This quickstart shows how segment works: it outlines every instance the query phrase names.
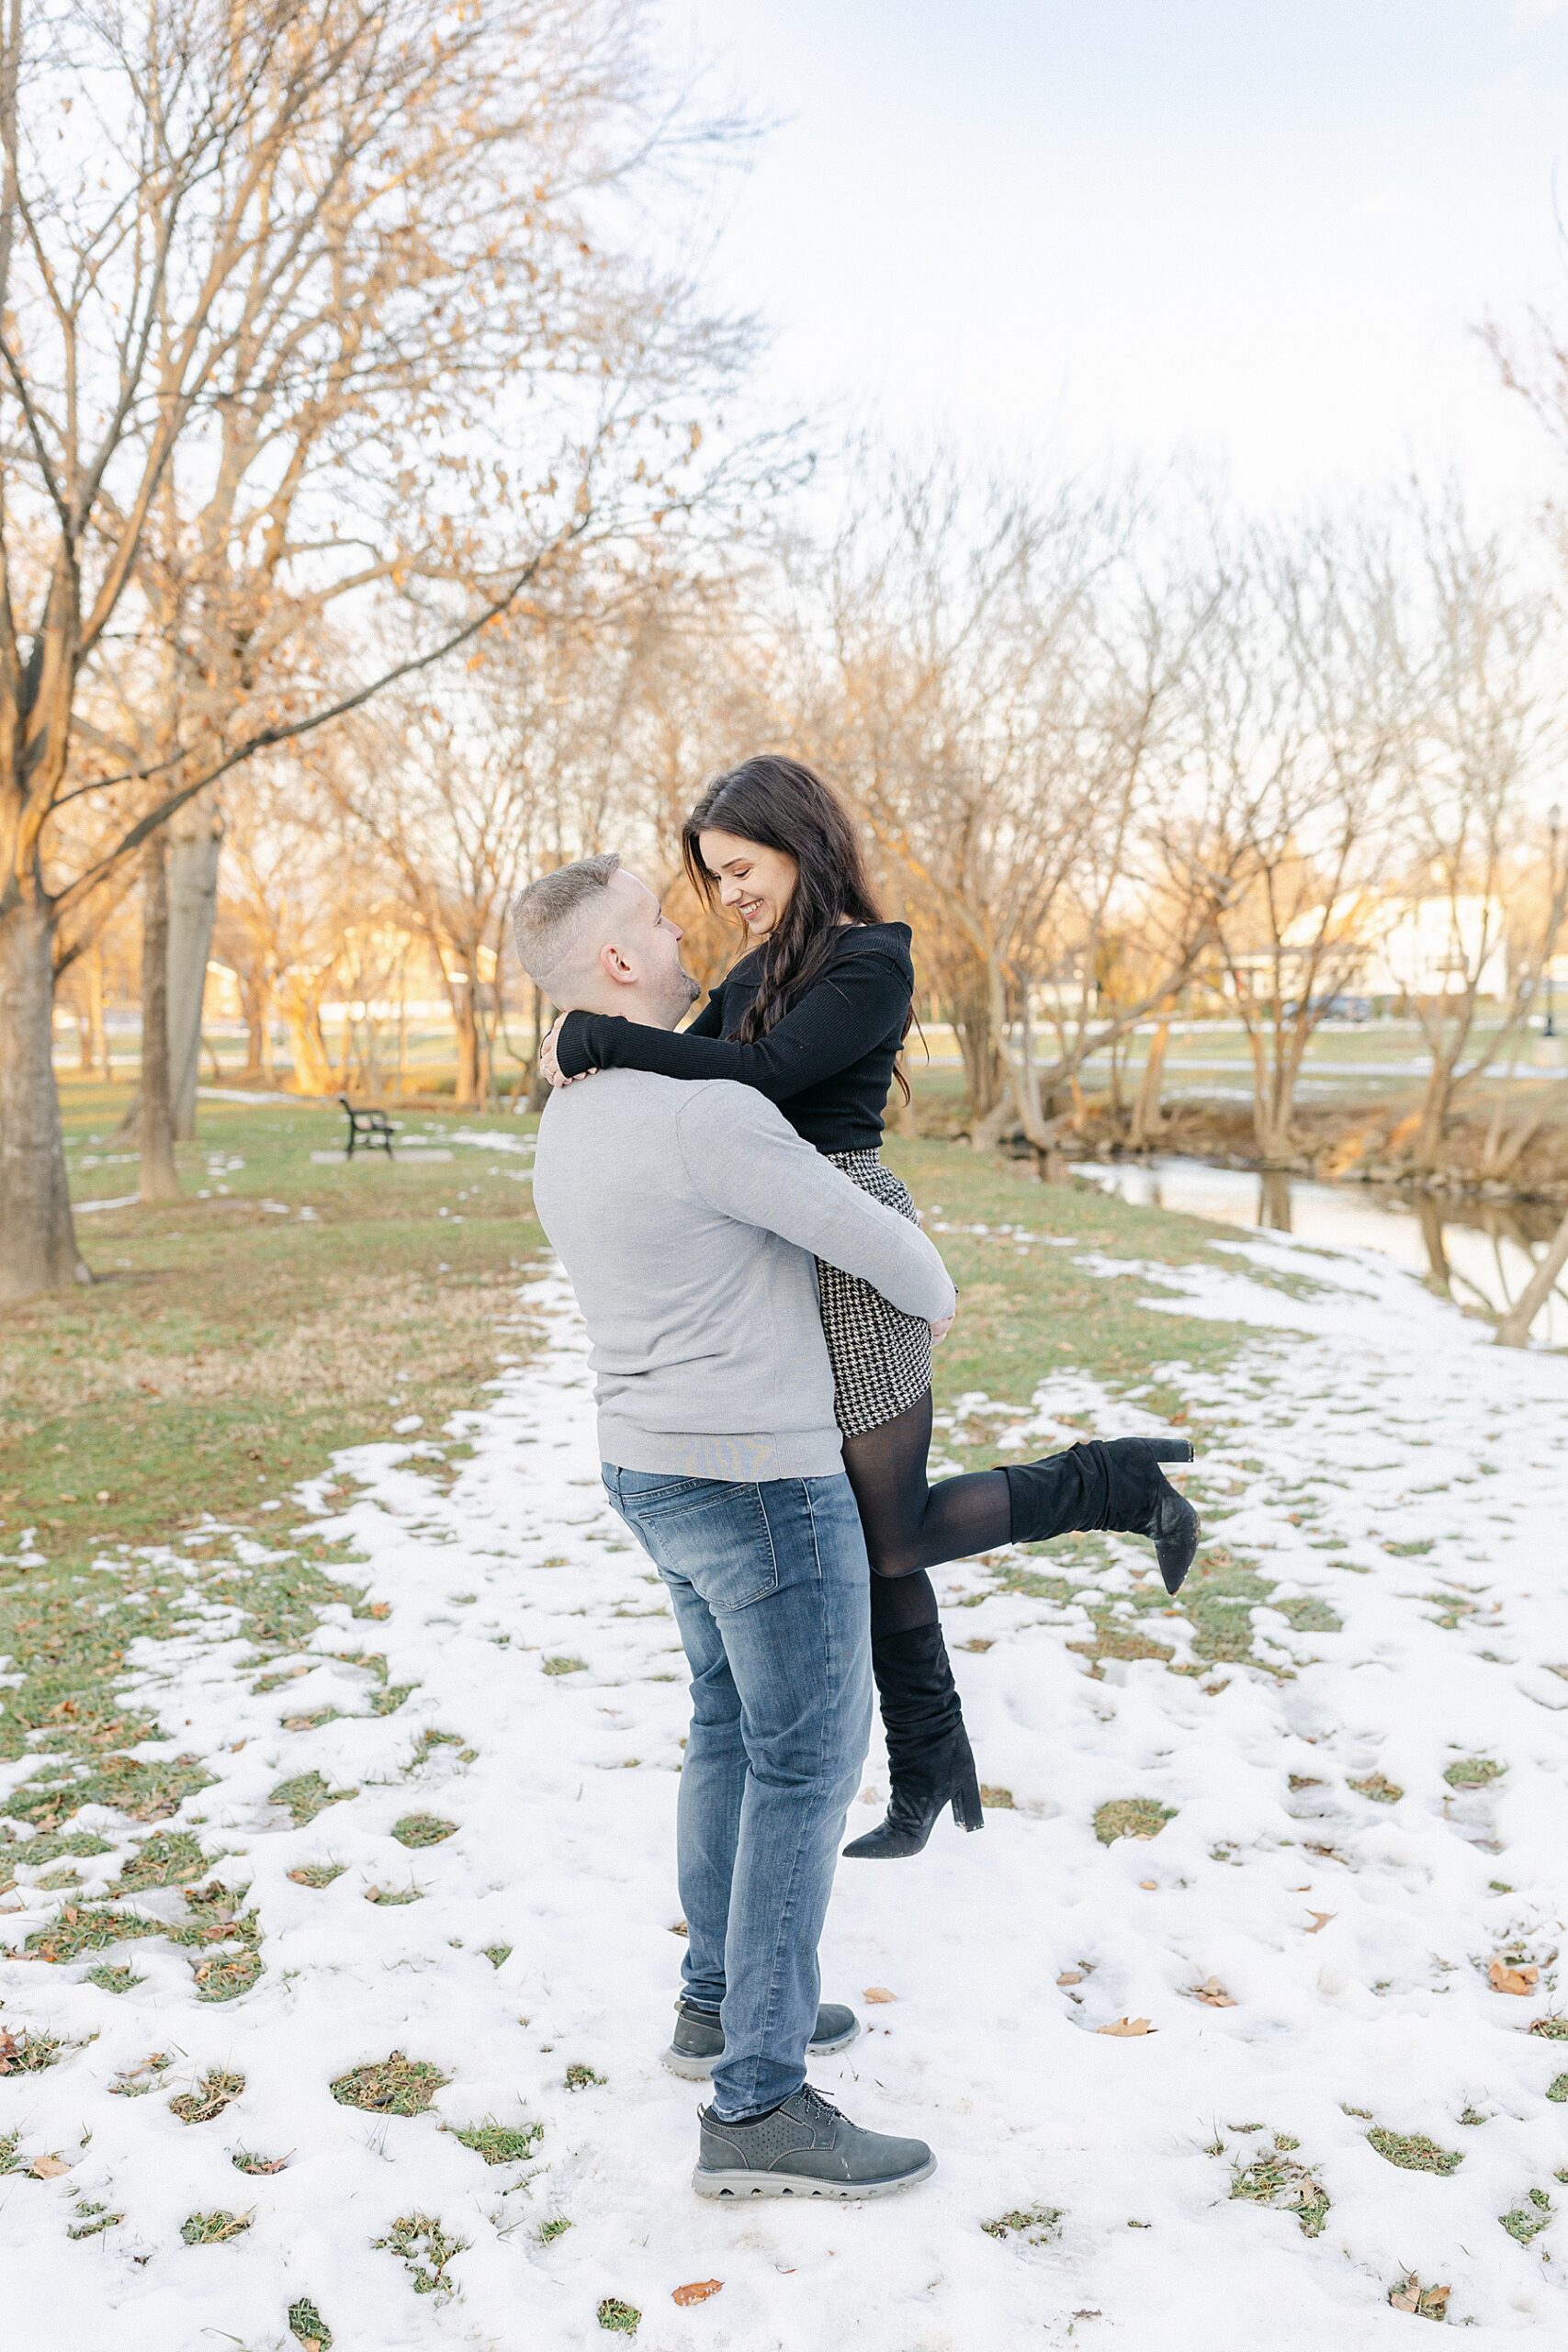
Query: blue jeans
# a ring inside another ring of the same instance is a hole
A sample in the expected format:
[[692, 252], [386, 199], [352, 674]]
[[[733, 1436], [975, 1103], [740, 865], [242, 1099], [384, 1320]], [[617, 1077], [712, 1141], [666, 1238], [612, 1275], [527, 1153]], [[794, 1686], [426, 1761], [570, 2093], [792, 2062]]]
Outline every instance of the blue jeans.
[[853, 1495], [844, 1476], [744, 1484], [630, 1471], [603, 1466], [610, 1500], [651, 1558], [669, 1589], [692, 1677], [693, 1720], [679, 1785], [677, 1826], [679, 1886], [689, 1932], [682, 1979], [686, 1998], [720, 2011], [726, 2050], [713, 2075], [713, 2109], [726, 2120], [772, 2109], [800, 2088], [819, 1996], [818, 1949], [845, 1816], [867, 1752], [872, 1709], [867, 1555]]

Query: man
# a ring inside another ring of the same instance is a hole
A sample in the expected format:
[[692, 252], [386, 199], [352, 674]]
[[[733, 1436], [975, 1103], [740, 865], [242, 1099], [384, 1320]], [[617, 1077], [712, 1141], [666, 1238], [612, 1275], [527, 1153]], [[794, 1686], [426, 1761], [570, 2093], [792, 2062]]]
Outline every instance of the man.
[[[615, 1069], [556, 1092], [540, 1122], [535, 1205], [573, 1284], [592, 1338], [604, 1481], [613, 1504], [652, 1558], [669, 1589], [692, 1675], [693, 1718], [678, 1796], [678, 1866], [689, 1934], [675, 2035], [665, 2063], [691, 2077], [712, 2072], [694, 2185], [701, 2195], [874, 2196], [928, 2177], [936, 2161], [924, 2143], [858, 2129], [805, 2083], [807, 2052], [839, 2049], [860, 2030], [851, 2010], [819, 2004], [817, 1951], [847, 1807], [861, 1775], [871, 1720], [867, 1555], [833, 1417], [833, 1384], [819, 1317], [814, 1257], [866, 1278], [904, 1311], [939, 1322], [952, 1314], [955, 1295], [936, 1250], [917, 1228], [863, 1193], [802, 1139], [761, 1094], [728, 1081], [688, 1082]], [[531, 885], [513, 910], [521, 962], [552, 1002], [673, 1029], [699, 990], [678, 959], [682, 935], [648, 888], [608, 854], [569, 866]]]

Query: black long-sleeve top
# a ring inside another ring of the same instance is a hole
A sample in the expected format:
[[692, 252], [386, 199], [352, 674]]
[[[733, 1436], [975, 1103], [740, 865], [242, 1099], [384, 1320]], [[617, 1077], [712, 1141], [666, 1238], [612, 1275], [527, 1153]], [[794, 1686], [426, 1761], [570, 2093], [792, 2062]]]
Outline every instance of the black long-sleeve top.
[[557, 1060], [567, 1077], [612, 1067], [629, 1067], [685, 1080], [727, 1079], [753, 1086], [777, 1103], [796, 1132], [825, 1154], [875, 1148], [882, 1137], [884, 1107], [913, 992], [914, 978], [908, 926], [894, 923], [844, 926], [838, 933], [829, 963], [772, 1030], [751, 1043], [739, 1043], [734, 1034], [760, 983], [761, 950], [752, 950], [721, 980], [694, 1023], [683, 1032], [668, 1032], [615, 1016], [572, 1012], [567, 1015], [557, 1041]]

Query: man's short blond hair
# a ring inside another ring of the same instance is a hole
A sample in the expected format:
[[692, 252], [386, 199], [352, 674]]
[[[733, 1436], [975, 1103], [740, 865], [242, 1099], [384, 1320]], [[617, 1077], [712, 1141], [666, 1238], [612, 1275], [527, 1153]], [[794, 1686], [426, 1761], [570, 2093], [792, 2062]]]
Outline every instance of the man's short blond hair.
[[514, 944], [524, 968], [551, 1002], [561, 1002], [561, 990], [579, 975], [585, 918], [608, 887], [621, 862], [615, 853], [606, 853], [565, 865], [535, 880], [521, 892], [512, 910]]

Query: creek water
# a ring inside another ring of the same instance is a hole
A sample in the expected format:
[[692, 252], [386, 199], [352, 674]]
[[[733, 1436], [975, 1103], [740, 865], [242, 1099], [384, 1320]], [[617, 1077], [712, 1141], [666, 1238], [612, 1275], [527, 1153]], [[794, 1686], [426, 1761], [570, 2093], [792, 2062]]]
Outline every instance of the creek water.
[[[1374, 1250], [1461, 1305], [1500, 1313], [1517, 1297], [1559, 1221], [1562, 1212], [1551, 1204], [1458, 1202], [1428, 1194], [1407, 1195], [1386, 1186], [1329, 1184], [1285, 1173], [1227, 1169], [1178, 1155], [1146, 1159], [1075, 1163], [1074, 1171], [1134, 1204], [1200, 1216], [1237, 1227], [1285, 1231], [1313, 1245]], [[1549, 1297], [1531, 1329], [1536, 1341], [1568, 1346], [1568, 1295], [1561, 1284]]]

